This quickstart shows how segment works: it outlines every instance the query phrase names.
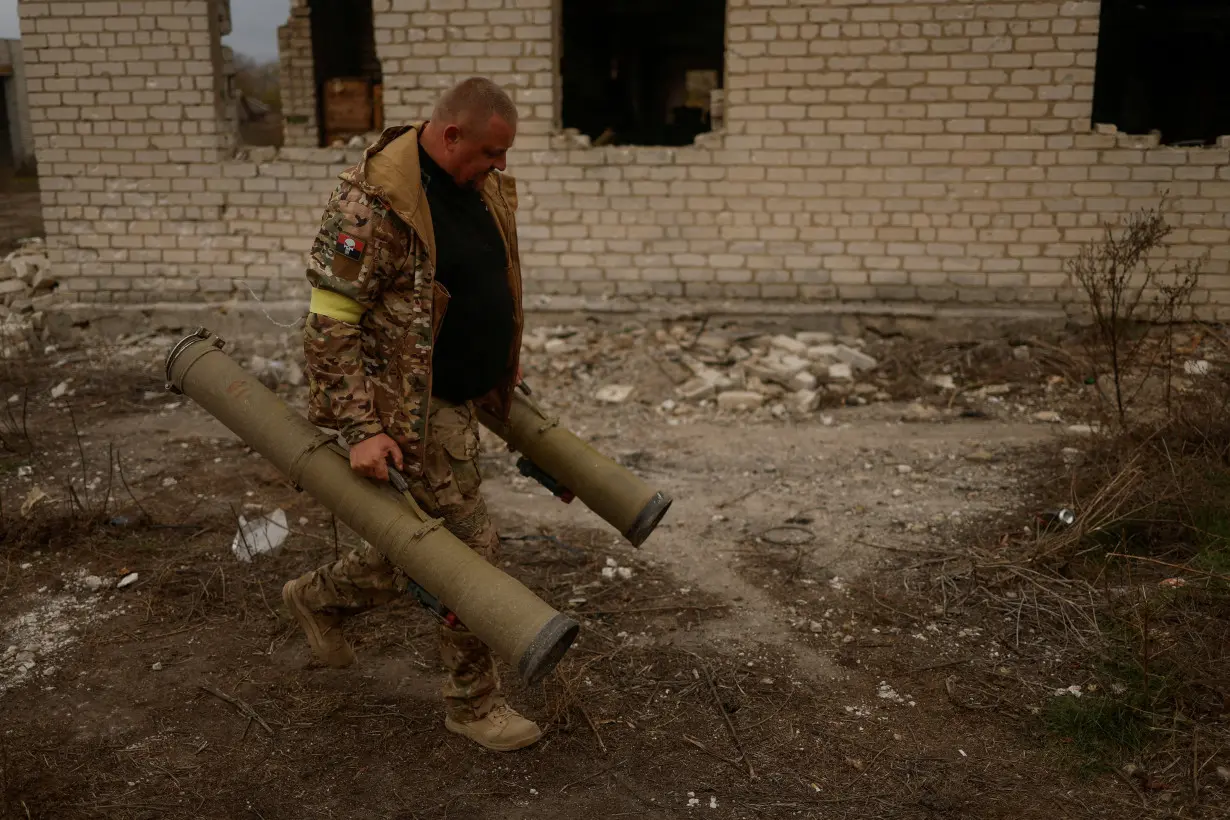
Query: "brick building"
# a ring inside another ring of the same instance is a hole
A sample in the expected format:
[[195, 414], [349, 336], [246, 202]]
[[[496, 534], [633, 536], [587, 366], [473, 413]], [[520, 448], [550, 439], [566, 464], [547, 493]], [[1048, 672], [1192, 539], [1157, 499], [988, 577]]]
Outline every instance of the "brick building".
[[[229, 26], [224, 0], [22, 0], [20, 10], [48, 236], [61, 281], [77, 300], [132, 303], [247, 298], [306, 300], [302, 260], [335, 177], [361, 150], [325, 147], [321, 99], [339, 72], [366, 82], [385, 124], [423, 117], [441, 88], [470, 74], [487, 74], [513, 91], [523, 118], [510, 169], [520, 180], [521, 247], [528, 293], [857, 304], [938, 305], [1066, 309], [1072, 292], [1063, 262], [1106, 221], [1155, 202], [1165, 188], [1175, 198], [1175, 256], [1209, 256], [1201, 299], [1206, 315], [1230, 319], [1230, 122], [1218, 38], [1230, 31], [1226, 4], [1205, 0], [1044, 2], [909, 0], [370, 0], [370, 12], [338, 15], [340, 0], [292, 0], [292, 16], [280, 33], [287, 126], [282, 150], [236, 147], [222, 38]], [[362, 56], [346, 65], [331, 65], [320, 44]]]

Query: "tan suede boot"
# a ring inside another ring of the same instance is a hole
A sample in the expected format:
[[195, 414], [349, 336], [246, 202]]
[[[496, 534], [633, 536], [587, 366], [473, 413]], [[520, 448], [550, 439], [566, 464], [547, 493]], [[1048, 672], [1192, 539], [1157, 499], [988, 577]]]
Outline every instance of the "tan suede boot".
[[340, 617], [313, 612], [304, 599], [303, 590], [311, 581], [311, 573], [285, 583], [283, 590], [283, 599], [287, 607], [305, 633], [310, 646], [317, 659], [333, 668], [344, 668], [354, 663], [356, 657], [353, 650], [343, 635]]
[[464, 706], [449, 706], [444, 723], [448, 730], [467, 738], [488, 749], [503, 752], [514, 751], [530, 746], [542, 737], [542, 732], [536, 724], [522, 716], [507, 704], [500, 693], [492, 692], [475, 703], [468, 703]]
[[449, 679], [442, 690], [446, 705], [445, 725], [447, 729], [493, 751], [512, 751], [531, 745], [541, 738], [542, 732], [535, 723], [523, 717], [508, 705], [499, 689], [499, 677], [492, 654], [478, 637], [466, 630], [442, 626], [439, 635], [439, 646], [442, 660], [449, 673]]

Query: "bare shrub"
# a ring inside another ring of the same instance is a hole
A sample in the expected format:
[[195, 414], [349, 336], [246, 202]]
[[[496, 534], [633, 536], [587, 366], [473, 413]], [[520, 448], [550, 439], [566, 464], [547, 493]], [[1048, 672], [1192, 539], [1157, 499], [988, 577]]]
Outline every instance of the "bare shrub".
[[[1103, 238], [1085, 243], [1065, 267], [1085, 292], [1095, 331], [1088, 350], [1102, 401], [1112, 404], [1113, 414], [1121, 427], [1128, 423], [1128, 410], [1152, 377], [1159, 372], [1165, 383], [1166, 406], [1169, 411], [1170, 385], [1174, 361], [1172, 339], [1173, 324], [1189, 306], [1205, 257], [1172, 264], [1168, 269], [1151, 259], [1164, 246], [1165, 239], [1175, 230], [1166, 219], [1167, 194], [1156, 208], [1140, 209], [1118, 225], [1104, 224]], [[1160, 331], [1168, 343], [1160, 348], [1148, 344]], [[1109, 387], [1102, 382], [1109, 375]]]
[[[1230, 742], [1230, 577], [1230, 375], [1217, 368], [1176, 374], [1176, 329], [1189, 315], [1202, 259], [1163, 264], [1156, 261], [1171, 233], [1164, 196], [1157, 208], [1141, 210], [1080, 249], [1067, 267], [1082, 289], [1093, 324], [1086, 345], [1107, 424], [1102, 435], [1081, 440], [1082, 459], [1061, 467], [1058, 458], [1041, 473], [1036, 491], [1046, 504], [1073, 510], [1071, 521], [999, 534], [969, 551], [969, 569], [934, 579], [948, 601], [955, 591], [1011, 627], [1006, 646], [1023, 657], [1041, 651], [1055, 660], [1032, 685], [1053, 687], [1039, 709], [1039, 719], [1063, 745], [1099, 766], [1134, 761], [1132, 771], [1155, 772], [1187, 765], [1191, 805], [1201, 804], [1219, 758]], [[1206, 326], [1199, 338], [1230, 351], [1230, 341]]]

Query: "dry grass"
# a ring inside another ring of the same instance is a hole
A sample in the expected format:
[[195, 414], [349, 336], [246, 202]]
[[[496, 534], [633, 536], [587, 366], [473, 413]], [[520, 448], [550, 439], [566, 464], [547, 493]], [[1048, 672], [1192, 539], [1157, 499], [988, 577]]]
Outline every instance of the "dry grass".
[[[1036, 717], [1060, 746], [1084, 767], [1124, 766], [1146, 805], [1152, 789], [1174, 795], [1176, 778], [1185, 785], [1177, 791], [1194, 808], [1215, 785], [1230, 750], [1230, 468], [1230, 417], [1225, 413], [1230, 382], [1216, 375], [1206, 376], [1173, 399], [1168, 409], [1108, 433], [1068, 443], [1083, 451], [1079, 463], [1066, 465], [1056, 458], [1040, 471], [1037, 492], [1051, 507], [1066, 507], [1076, 514], [1072, 525], [1039, 520], [1031, 527], [1006, 532], [1002, 524], [932, 580], [933, 594], [983, 612], [985, 622], [1005, 624], [999, 642], [1036, 672], [1035, 680], [1005, 680], [1002, 686], [1037, 696], [1040, 682], [1050, 688]], [[1080, 686], [1080, 695], [1055, 693], [1070, 686]]]
[[[1061, 751], [1087, 770], [1112, 768], [1134, 789], [1144, 810], [1173, 810], [1181, 802], [1185, 816], [1201, 816], [1218, 799], [1230, 758], [1230, 447], [1230, 381], [1222, 360], [1230, 345], [1219, 329], [1202, 326], [1179, 329], [1171, 322], [1184, 311], [1196, 279], [1194, 264], [1180, 265], [1165, 273], [1148, 259], [1169, 233], [1161, 208], [1133, 215], [1120, 233], [1108, 228], [1104, 238], [1082, 250], [1069, 268], [1087, 295], [1092, 323], [1072, 341], [1083, 340], [1054, 362], [1069, 383], [1086, 383], [1087, 410], [1102, 416], [1101, 434], [1069, 441], [1067, 462], [1057, 454], [1039, 469], [1034, 495], [1046, 506], [1071, 509], [1075, 519], [1067, 525], [1029, 510], [1034, 526], [1016, 529], [980, 524], [970, 532], [974, 547], [930, 574], [930, 590], [946, 611], [977, 612], [983, 624], [996, 624], [997, 641], [1017, 669], [986, 670], [1000, 680], [980, 698], [998, 704], [1042, 704], [1026, 708]], [[1202, 347], [1212, 366], [1203, 372], [1178, 366]]]

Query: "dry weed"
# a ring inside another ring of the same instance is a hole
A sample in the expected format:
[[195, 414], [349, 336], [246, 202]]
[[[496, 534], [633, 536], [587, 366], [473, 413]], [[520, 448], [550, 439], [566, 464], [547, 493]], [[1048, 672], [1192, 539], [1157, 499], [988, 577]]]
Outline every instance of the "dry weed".
[[[1164, 380], [1167, 409], [1174, 363], [1173, 345], [1153, 346], [1146, 344], [1159, 330], [1170, 342], [1174, 324], [1189, 307], [1204, 257], [1177, 263], [1165, 270], [1151, 259], [1174, 229], [1166, 220], [1167, 196], [1164, 192], [1158, 207], [1141, 209], [1118, 226], [1105, 224], [1103, 238], [1086, 243], [1065, 267], [1085, 293], [1094, 324], [1089, 353], [1101, 399], [1113, 401], [1113, 416], [1121, 426], [1128, 423], [1128, 411], [1159, 370]], [[1164, 351], [1163, 357], [1145, 355], [1151, 352]], [[1109, 385], [1102, 380], [1109, 375]]]

